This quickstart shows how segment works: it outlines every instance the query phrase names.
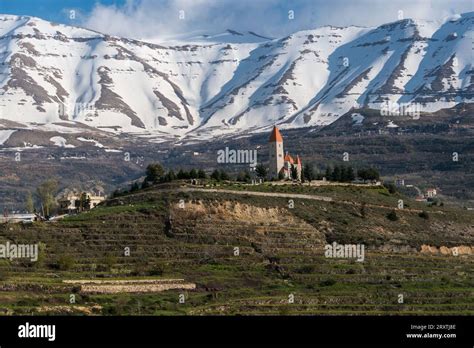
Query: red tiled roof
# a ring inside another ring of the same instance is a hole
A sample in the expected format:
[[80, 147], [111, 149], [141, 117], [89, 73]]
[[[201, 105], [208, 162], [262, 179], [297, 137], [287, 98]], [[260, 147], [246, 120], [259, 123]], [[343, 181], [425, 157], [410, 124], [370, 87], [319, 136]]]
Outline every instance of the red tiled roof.
[[283, 142], [283, 139], [279, 130], [275, 125], [274, 127], [270, 137], [269, 142]]
[[294, 161], [292, 157], [287, 153], [284, 158], [285, 163], [286, 162], [291, 162], [289, 163], [294, 164]]

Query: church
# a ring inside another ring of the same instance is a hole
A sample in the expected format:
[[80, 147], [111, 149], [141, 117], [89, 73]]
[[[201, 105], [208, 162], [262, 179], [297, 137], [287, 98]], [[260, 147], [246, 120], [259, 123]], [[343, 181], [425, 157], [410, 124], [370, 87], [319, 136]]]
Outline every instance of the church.
[[[278, 127], [274, 126], [269, 139], [269, 178], [277, 180], [282, 179], [291, 179], [301, 181], [302, 177], [302, 162], [299, 156], [297, 155], [295, 160], [288, 152], [284, 153], [283, 138]], [[296, 171], [296, 177], [292, 179], [292, 167], [295, 167]]]

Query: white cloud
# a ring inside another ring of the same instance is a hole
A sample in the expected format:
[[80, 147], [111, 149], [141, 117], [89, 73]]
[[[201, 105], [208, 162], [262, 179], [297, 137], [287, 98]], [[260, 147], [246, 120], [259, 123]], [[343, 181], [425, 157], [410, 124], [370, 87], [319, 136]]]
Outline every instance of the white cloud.
[[[114, 35], [137, 38], [161, 38], [179, 34], [199, 31], [213, 34], [229, 29], [241, 31], [250, 30], [266, 36], [279, 37], [301, 29], [309, 29], [328, 24], [342, 26], [350, 25], [371, 26], [398, 20], [399, 11], [403, 11], [404, 18], [442, 20], [456, 13], [473, 11], [471, 0], [394, 0], [390, 1], [370, 0], [214, 0], [127, 0], [125, 5], [118, 7], [98, 4], [82, 25], [89, 28]], [[288, 19], [288, 10], [294, 10], [295, 20]], [[183, 13], [185, 18], [179, 19]]]

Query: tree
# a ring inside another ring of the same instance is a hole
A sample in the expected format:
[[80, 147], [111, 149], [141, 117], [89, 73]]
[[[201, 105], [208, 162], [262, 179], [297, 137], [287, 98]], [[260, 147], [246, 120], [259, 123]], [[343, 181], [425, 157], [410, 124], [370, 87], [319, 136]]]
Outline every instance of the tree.
[[212, 172], [211, 177], [211, 179], [218, 181], [220, 181], [220, 172], [216, 169]]
[[180, 169], [178, 173], [177, 174], [177, 179], [181, 180], [185, 179], [189, 179], [189, 173]]
[[310, 182], [315, 179], [315, 176], [313, 166], [307, 163], [304, 165], [303, 172], [303, 176], [304, 180], [306, 180]]
[[266, 178], [267, 174], [267, 170], [263, 164], [258, 164], [255, 168], [255, 170], [257, 177], [264, 179]]
[[149, 187], [150, 186], [147, 180], [146, 179], [144, 180], [143, 181], [141, 185], [141, 189], [145, 189]]
[[176, 180], [176, 175], [173, 170], [170, 170], [162, 179], [161, 181], [164, 182], [173, 182], [171, 181]]
[[204, 170], [200, 169], [199, 168], [197, 175], [199, 179], [206, 179], [207, 177], [207, 176]]
[[329, 166], [326, 168], [325, 175], [326, 180], [332, 180], [332, 168]]
[[340, 170], [340, 181], [343, 182], [347, 182], [347, 168], [345, 166], [341, 165]]
[[346, 174], [346, 178], [348, 182], [351, 182], [355, 180], [355, 174], [354, 169], [350, 166], [348, 166], [347, 169]]
[[246, 182], [250, 180], [251, 178], [249, 173], [247, 172], [249, 171], [244, 171], [246, 172], [239, 172], [236, 179], [239, 182]]
[[298, 175], [297, 168], [295, 165], [292, 165], [291, 168], [291, 177], [293, 180], [297, 180], [298, 179]]
[[28, 213], [33, 213], [34, 211], [34, 205], [33, 198], [31, 192], [28, 192], [27, 199], [26, 197], [25, 207]]
[[384, 186], [389, 192], [390, 194], [394, 194], [398, 191], [397, 190], [396, 186], [392, 183], [385, 183]]
[[86, 210], [90, 210], [91, 206], [90, 205], [90, 198], [85, 192], [80, 195], [79, 200], [76, 200], [75, 203], [76, 208], [81, 212], [82, 211]]
[[137, 183], [139, 182], [134, 182], [131, 186], [130, 192], [134, 192], [139, 190], [140, 188], [139, 184]]
[[230, 178], [228, 174], [223, 170], [221, 170], [220, 173], [220, 180], [225, 180], [223, 181], [230, 180]]
[[51, 212], [54, 207], [55, 203], [54, 194], [56, 192], [58, 184], [55, 179], [49, 179], [37, 187], [36, 193], [41, 204], [42, 212], [43, 216], [48, 217], [50, 216]]
[[332, 173], [331, 180], [334, 181], [338, 182], [341, 181], [341, 168], [337, 165], [336, 164]]
[[194, 179], [198, 178], [198, 174], [196, 170], [193, 167], [189, 173], [189, 175], [190, 179]]
[[153, 163], [155, 164], [149, 164], [146, 169], [146, 180], [151, 182], [155, 184], [159, 182], [161, 178], [164, 174], [164, 170], [162, 166], [158, 163]]
[[377, 180], [380, 178], [380, 174], [379, 173], [376, 169], [372, 168], [367, 168], [369, 169], [362, 169], [358, 170], [358, 177], [365, 181], [370, 181]]

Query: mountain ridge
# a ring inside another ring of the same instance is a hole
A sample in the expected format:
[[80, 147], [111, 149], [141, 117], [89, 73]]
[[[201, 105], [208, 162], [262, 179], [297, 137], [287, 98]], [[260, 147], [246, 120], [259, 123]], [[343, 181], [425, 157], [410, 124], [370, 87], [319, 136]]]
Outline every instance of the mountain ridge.
[[[255, 33], [237, 33], [259, 39], [254, 42], [213, 42], [212, 34], [200, 42], [178, 42], [166, 45], [113, 36], [82, 28], [47, 22], [36, 17], [0, 15], [0, 128], [8, 132], [7, 121], [17, 123], [26, 129], [36, 129], [39, 125], [61, 123], [73, 131], [88, 127], [114, 133], [129, 133], [159, 141], [193, 136], [198, 139], [209, 139], [215, 136], [261, 131], [276, 123], [283, 128], [322, 126], [330, 124], [353, 108], [366, 107], [381, 109], [388, 105], [398, 103], [417, 106], [421, 111], [434, 111], [472, 101], [473, 95], [472, 39], [474, 12], [468, 12], [441, 23], [404, 19], [374, 28], [325, 26], [312, 30], [299, 31], [283, 38], [269, 39]], [[229, 35], [235, 36], [234, 31], [226, 30]]]

